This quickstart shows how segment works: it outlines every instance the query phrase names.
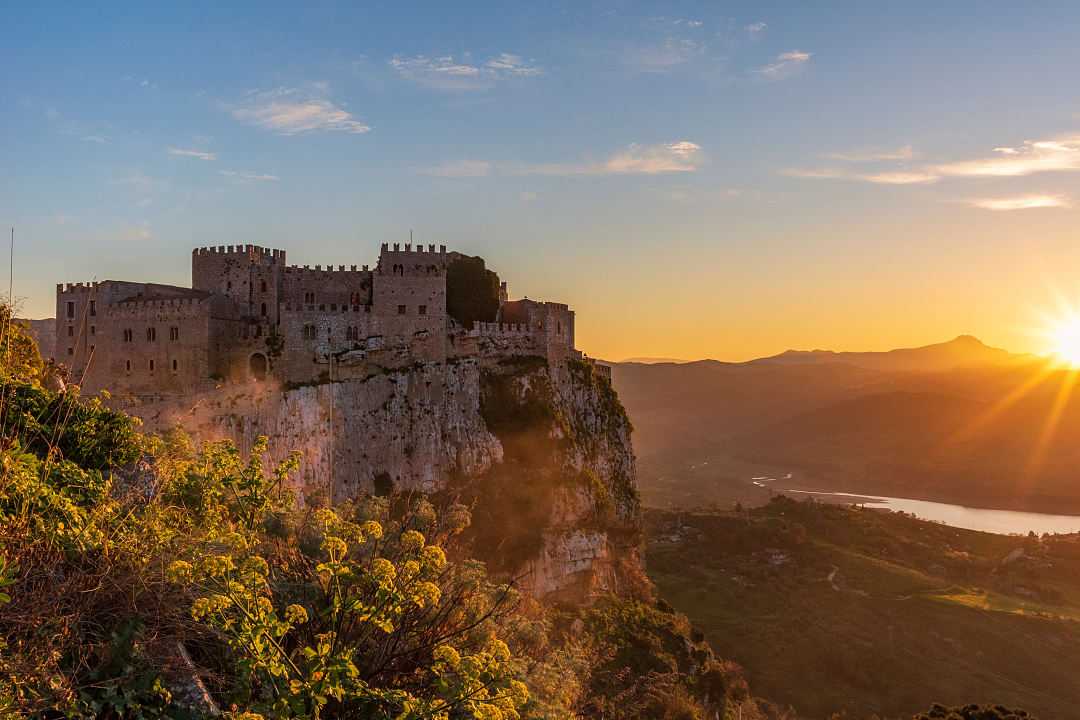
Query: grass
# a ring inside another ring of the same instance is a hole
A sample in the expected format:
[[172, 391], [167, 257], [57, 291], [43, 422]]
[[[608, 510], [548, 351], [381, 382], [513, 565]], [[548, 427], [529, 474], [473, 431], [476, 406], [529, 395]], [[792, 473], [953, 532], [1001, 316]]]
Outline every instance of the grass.
[[[748, 513], [682, 514], [648, 511], [648, 571], [662, 595], [704, 631], [718, 654], [741, 663], [754, 694], [794, 706], [804, 718], [825, 718], [841, 710], [853, 718], [908, 716], [937, 702], [954, 705], [989, 702], [1022, 707], [1042, 717], [1071, 717], [1080, 703], [1080, 687], [1074, 681], [1080, 661], [1080, 560], [1075, 537], [1037, 540], [964, 531], [893, 514], [784, 500]], [[1026, 548], [1023, 560], [1003, 564], [1002, 559], [1019, 546]]]

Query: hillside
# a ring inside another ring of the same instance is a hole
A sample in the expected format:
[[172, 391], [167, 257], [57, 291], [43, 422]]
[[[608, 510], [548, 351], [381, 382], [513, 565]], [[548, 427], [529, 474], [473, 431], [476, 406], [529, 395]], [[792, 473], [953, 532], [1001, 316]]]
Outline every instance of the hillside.
[[960, 704], [972, 697], [1025, 708], [1044, 718], [1075, 717], [1080, 695], [1073, 671], [1080, 659], [1080, 537], [1060, 536], [1039, 541], [958, 530], [901, 515], [780, 499], [747, 513], [680, 514], [652, 511], [647, 514], [649, 574], [665, 597], [702, 629], [717, 651], [743, 665], [750, 687], [782, 704], [792, 704], [803, 718], [825, 719], [838, 710], [853, 718], [905, 716], [934, 702]]
[[793, 353], [737, 364], [707, 361], [682, 365], [616, 365], [612, 376], [635, 427], [643, 499], [647, 505], [699, 507], [706, 503], [764, 502], [769, 494], [749, 481], [754, 476], [787, 477], [789, 487], [866, 492], [956, 501], [986, 507], [1080, 511], [1080, 485], [1075, 482], [1076, 453], [1071, 440], [1080, 430], [1080, 405], [1071, 391], [1072, 375], [1041, 360], [989, 348], [972, 338], [962, 337], [945, 344], [885, 353]]

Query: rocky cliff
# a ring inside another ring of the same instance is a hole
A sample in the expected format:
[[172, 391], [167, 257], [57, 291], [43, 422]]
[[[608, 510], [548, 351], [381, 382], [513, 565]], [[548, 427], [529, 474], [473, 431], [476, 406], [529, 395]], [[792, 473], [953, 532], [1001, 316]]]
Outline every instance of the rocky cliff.
[[142, 418], [150, 430], [181, 426], [199, 440], [229, 438], [246, 450], [259, 435], [268, 435], [273, 453], [282, 458], [295, 449], [303, 456], [297, 478], [297, 493], [305, 502], [340, 501], [364, 492], [419, 491], [473, 505], [472, 550], [495, 570], [513, 576], [539, 596], [579, 600], [603, 589], [635, 594], [645, 588], [640, 560], [640, 518], [630, 424], [608, 380], [587, 363], [574, 361], [550, 367], [542, 358], [525, 357], [484, 364], [474, 358], [444, 363], [425, 363], [398, 370], [373, 369], [362, 377], [289, 388], [261, 384], [231, 385], [184, 399], [126, 404], [126, 409]]

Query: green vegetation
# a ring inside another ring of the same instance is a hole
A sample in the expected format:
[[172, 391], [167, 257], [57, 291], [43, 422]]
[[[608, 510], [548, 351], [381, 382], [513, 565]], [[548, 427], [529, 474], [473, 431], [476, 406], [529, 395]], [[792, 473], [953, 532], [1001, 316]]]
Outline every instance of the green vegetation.
[[959, 706], [974, 699], [1022, 707], [1048, 718], [1073, 716], [1080, 698], [1073, 671], [1080, 659], [1080, 547], [1077, 536], [1013, 537], [966, 531], [893, 513], [777, 498], [764, 507], [736, 513], [691, 514], [647, 511], [648, 572], [663, 596], [703, 629], [716, 651], [742, 665], [754, 692], [797, 709], [808, 718], [824, 718], [843, 710], [851, 717], [905, 717], [938, 701]]
[[458, 255], [448, 264], [446, 282], [446, 297], [447, 313], [463, 326], [470, 328], [475, 321], [490, 322], [495, 321], [499, 307], [499, 295], [500, 283], [498, 275], [494, 271], [487, 270], [483, 258]]
[[[716, 660], [681, 616], [639, 600], [611, 598], [589, 609], [545, 607], [489, 576], [483, 564], [469, 558], [461, 541], [474, 517], [464, 505], [405, 495], [363, 496], [334, 508], [298, 508], [289, 489], [296, 456], [270, 468], [264, 440], [245, 458], [227, 441], [196, 446], [179, 430], [157, 437], [139, 435], [136, 421], [95, 401], [44, 388], [37, 352], [7, 353], [0, 369], [0, 717], [118, 718], [240, 718], [357, 718], [512, 720], [516, 718], [637, 717], [641, 708], [656, 717], [730, 717], [738, 705], [748, 720], [762, 718], [733, 667]], [[657, 682], [641, 682], [639, 669]]]

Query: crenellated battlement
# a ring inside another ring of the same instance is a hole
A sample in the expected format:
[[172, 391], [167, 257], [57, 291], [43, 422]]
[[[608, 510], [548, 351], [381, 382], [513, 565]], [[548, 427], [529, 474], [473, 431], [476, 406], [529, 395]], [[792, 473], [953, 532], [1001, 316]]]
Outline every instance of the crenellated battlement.
[[433, 255], [445, 255], [447, 251], [445, 245], [439, 245], [437, 254], [435, 244], [428, 244], [426, 252], [424, 244], [416, 244], [414, 251], [412, 243], [405, 243], [402, 251], [400, 243], [393, 243], [393, 249], [391, 250], [388, 243], [382, 243], [381, 248], [381, 254], [390, 253], [411, 253]]
[[75, 283], [57, 283], [57, 293], [70, 293], [74, 292], [81, 293], [88, 293], [96, 290], [99, 286], [99, 282], [79, 282]]
[[285, 263], [287, 251], [254, 245], [222, 245], [195, 248], [192, 252], [192, 256], [223, 255], [244, 255], [251, 259], [259, 258], [268, 260], [272, 263]]

